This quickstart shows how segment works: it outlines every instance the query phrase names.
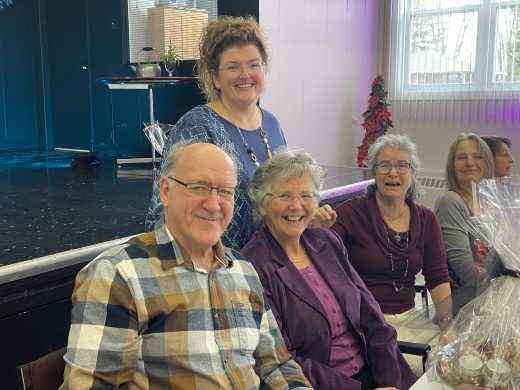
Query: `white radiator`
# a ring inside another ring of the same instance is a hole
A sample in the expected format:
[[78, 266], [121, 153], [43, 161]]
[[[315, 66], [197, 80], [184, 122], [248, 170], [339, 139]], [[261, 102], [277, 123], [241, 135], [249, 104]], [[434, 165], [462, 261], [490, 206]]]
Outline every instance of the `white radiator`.
[[424, 194], [421, 198], [417, 200], [417, 203], [424, 205], [428, 207], [433, 208], [436, 200], [439, 195], [446, 190], [446, 183], [445, 179], [441, 177], [436, 177], [422, 176], [417, 178], [419, 184], [423, 190]]

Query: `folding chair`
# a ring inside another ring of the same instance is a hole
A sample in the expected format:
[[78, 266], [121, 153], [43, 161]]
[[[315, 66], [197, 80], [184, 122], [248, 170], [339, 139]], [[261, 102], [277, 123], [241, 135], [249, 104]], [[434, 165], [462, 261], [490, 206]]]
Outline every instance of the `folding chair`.
[[63, 357], [66, 351], [66, 346], [29, 363], [22, 365], [18, 367], [20, 371], [22, 385], [22, 389], [27, 390], [57, 390], [63, 382], [63, 375], [65, 367], [65, 363]]

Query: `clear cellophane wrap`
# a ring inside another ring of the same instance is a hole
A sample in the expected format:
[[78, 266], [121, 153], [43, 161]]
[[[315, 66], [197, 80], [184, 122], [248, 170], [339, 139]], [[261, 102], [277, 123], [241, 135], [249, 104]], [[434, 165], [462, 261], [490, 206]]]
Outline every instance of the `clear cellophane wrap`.
[[[507, 178], [505, 179], [487, 179], [480, 183], [479, 187], [474, 187], [473, 195], [475, 214], [469, 222], [470, 230], [473, 235], [489, 247], [489, 252], [481, 268], [480, 294], [460, 310], [448, 331], [442, 335], [437, 345], [429, 354], [427, 365], [427, 376], [430, 383], [439, 383], [454, 389], [520, 389], [520, 199], [519, 178]], [[496, 275], [496, 269], [500, 269], [500, 274]]]

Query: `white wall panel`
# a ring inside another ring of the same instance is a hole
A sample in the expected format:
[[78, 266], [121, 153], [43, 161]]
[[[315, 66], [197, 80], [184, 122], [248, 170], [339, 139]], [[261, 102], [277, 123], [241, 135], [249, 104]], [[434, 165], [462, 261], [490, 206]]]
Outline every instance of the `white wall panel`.
[[[357, 147], [360, 143], [364, 132], [361, 126], [361, 113], [366, 109], [370, 86], [375, 74], [377, 0], [260, 0], [260, 22], [268, 36], [273, 57], [266, 90], [261, 99], [262, 105], [276, 115], [282, 124], [290, 148], [302, 148], [308, 151], [322, 164], [335, 165], [353, 165], [357, 154]], [[353, 117], [358, 119], [357, 123], [351, 123]]]

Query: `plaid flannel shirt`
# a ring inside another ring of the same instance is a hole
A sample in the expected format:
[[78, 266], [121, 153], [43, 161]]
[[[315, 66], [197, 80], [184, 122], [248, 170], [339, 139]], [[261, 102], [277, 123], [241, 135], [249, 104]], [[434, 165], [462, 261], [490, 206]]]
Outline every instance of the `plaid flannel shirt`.
[[73, 294], [72, 321], [67, 349], [64, 382], [60, 389], [106, 389], [113, 388], [136, 389], [255, 389], [260, 388], [279, 389], [311, 388], [300, 368], [289, 355], [254, 268], [237, 253], [226, 248], [219, 242], [214, 248], [220, 261], [217, 268], [209, 273], [196, 267], [187, 256], [183, 256], [175, 241], [171, 240], [165, 225], [155, 231], [138, 236], [127, 243], [104, 252], [79, 272]]

